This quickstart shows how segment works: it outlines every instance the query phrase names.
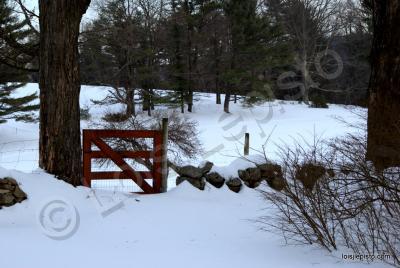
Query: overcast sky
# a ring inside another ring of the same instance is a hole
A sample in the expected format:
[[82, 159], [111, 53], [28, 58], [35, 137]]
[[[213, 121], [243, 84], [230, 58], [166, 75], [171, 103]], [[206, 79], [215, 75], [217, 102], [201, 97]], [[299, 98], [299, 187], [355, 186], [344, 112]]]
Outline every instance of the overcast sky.
[[[38, 13], [38, 0], [25, 0], [25, 3], [28, 8], [29, 6], [29, 9], [35, 9], [35, 13]], [[89, 19], [94, 17], [96, 13], [95, 12], [93, 6], [95, 5], [92, 3], [84, 17], [84, 21], [90, 20]], [[92, 2], [94, 2], [93, 0]]]

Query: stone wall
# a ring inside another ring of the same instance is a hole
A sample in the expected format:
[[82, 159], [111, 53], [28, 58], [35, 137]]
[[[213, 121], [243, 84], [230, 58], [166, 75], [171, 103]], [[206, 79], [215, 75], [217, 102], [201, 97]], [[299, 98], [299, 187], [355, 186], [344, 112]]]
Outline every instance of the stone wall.
[[4, 207], [8, 207], [21, 202], [26, 199], [27, 199], [27, 195], [23, 192], [16, 180], [12, 178], [6, 177], [7, 178], [0, 179], [0, 208]]
[[170, 166], [178, 173], [179, 176], [176, 181], [177, 186], [184, 181], [188, 181], [191, 185], [203, 191], [207, 182], [217, 188], [221, 188], [225, 183], [231, 191], [238, 192], [241, 190], [243, 184], [250, 188], [257, 188], [264, 180], [272, 189], [279, 191], [283, 190], [285, 186], [285, 180], [284, 180], [281, 166], [271, 163], [266, 163], [242, 170], [238, 170], [238, 176], [226, 178], [216, 172], [210, 172], [214, 164], [210, 162], [206, 162], [202, 167], [187, 166], [179, 167], [175, 165]]

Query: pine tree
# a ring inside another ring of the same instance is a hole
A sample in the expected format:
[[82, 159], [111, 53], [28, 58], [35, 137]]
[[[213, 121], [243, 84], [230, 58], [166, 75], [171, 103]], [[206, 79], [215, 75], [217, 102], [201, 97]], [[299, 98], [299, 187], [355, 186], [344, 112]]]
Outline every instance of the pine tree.
[[[228, 21], [229, 47], [229, 56], [226, 64], [227, 68], [224, 71], [222, 77], [226, 90], [226, 94], [224, 106], [224, 111], [229, 113], [229, 104], [231, 94], [238, 94], [262, 96], [265, 92], [264, 82], [258, 78], [270, 63], [267, 57], [274, 53], [274, 49], [277, 43], [277, 39], [281, 34], [278, 27], [271, 22], [269, 18], [258, 12], [257, 7], [258, 0], [240, 1], [242, 0], [223, 0], [223, 9]], [[267, 99], [270, 96], [266, 94]]]
[[21, 97], [14, 97], [13, 94], [17, 89], [25, 85], [28, 77], [26, 72], [23, 67], [31, 61], [34, 54], [34, 49], [35, 45], [31, 42], [25, 42], [32, 40], [32, 29], [29, 28], [26, 21], [19, 21], [18, 17], [14, 15], [8, 1], [0, 0], [0, 62], [0, 123], [5, 123], [8, 119], [25, 120], [33, 120], [33, 116], [32, 111], [38, 109], [38, 105], [32, 103], [37, 97], [36, 93]]
[[25, 20], [21, 20], [15, 13], [9, 1], [5, 0], [0, 0], [0, 63], [20, 70], [31, 71], [38, 71], [33, 65], [37, 58], [39, 51], [38, 34], [29, 21], [29, 18], [25, 18]]
[[199, 25], [197, 41], [199, 44], [200, 50], [198, 62], [198, 71], [203, 75], [199, 76], [201, 80], [199, 84], [200, 88], [212, 89], [216, 94], [216, 104], [221, 104], [221, 75], [224, 65], [223, 59], [226, 53], [228, 44], [227, 39], [227, 22], [223, 12], [221, 0], [198, 0], [194, 3], [200, 8], [197, 14], [198, 25]]
[[13, 97], [12, 94], [15, 90], [25, 85], [24, 83], [8, 83], [0, 81], [0, 124], [4, 123], [8, 120], [12, 119], [26, 121], [30, 121], [34, 120], [34, 116], [32, 113], [33, 110], [38, 110], [39, 106], [35, 104], [31, 104], [37, 97], [36, 93], [22, 97]]
[[176, 0], [171, 0], [171, 5], [172, 11], [170, 31], [171, 31], [171, 36], [170, 43], [168, 47], [171, 60], [171, 64], [169, 66], [169, 70], [171, 85], [170, 85], [175, 91], [171, 97], [176, 99], [180, 103], [181, 111], [184, 114], [184, 106], [187, 93], [187, 86], [188, 82], [184, 74], [185, 70], [184, 47], [183, 41], [184, 37], [184, 29], [180, 20], [183, 16], [182, 14], [183, 10], [183, 6], [181, 2]]

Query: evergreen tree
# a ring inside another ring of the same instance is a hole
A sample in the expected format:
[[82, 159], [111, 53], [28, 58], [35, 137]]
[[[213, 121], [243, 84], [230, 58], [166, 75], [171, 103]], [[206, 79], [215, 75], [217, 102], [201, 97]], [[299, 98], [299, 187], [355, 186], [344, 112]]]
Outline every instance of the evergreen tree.
[[28, 18], [21, 20], [14, 12], [9, 0], [0, 0], [0, 63], [17, 69], [29, 71], [35, 71], [39, 70], [32, 65], [37, 59], [39, 51], [38, 32], [33, 28]]
[[99, 19], [85, 25], [84, 30], [80, 37], [80, 45], [79, 49], [80, 55], [80, 64], [81, 80], [83, 84], [102, 85], [107, 85], [113, 78], [113, 74], [115, 74], [117, 69], [113, 61], [113, 58], [111, 54], [106, 52], [104, 48], [106, 44], [105, 40], [105, 31]]
[[[13, 119], [26, 121], [30, 121], [34, 120], [34, 116], [32, 113], [33, 110], [38, 110], [39, 106], [31, 102], [37, 99], [36, 93], [22, 97], [13, 97], [12, 94], [17, 89], [25, 85], [25, 83], [4, 81], [3, 79], [12, 79], [14, 74], [4, 72], [4, 69], [8, 69], [8, 71], [13, 71], [4, 66], [0, 66], [1, 77], [0, 78], [0, 124], [5, 122], [10, 119]], [[14, 78], [20, 78], [19, 75]]]
[[221, 93], [222, 81], [221, 76], [224, 64], [223, 59], [225, 58], [227, 49], [229, 42], [227, 36], [227, 22], [223, 12], [221, 0], [197, 0], [196, 3], [199, 7], [198, 17], [200, 28], [198, 38], [198, 42], [201, 49], [198, 61], [198, 72], [202, 74], [199, 88], [213, 90], [216, 94], [216, 104], [221, 104]]
[[38, 109], [38, 105], [32, 104], [32, 101], [38, 97], [34, 94], [21, 97], [12, 96], [15, 90], [25, 85], [28, 77], [24, 67], [32, 60], [35, 50], [32, 42], [26, 42], [26, 40], [32, 40], [32, 29], [29, 28], [26, 21], [19, 21], [18, 17], [14, 14], [8, 2], [4, 0], [0, 0], [0, 77], [0, 123], [5, 123], [8, 119], [25, 120], [33, 120], [33, 116], [32, 111]]
[[169, 70], [168, 70], [170, 78], [170, 86], [176, 91], [172, 94], [171, 98], [176, 100], [180, 105], [182, 114], [184, 111], [184, 106], [185, 100], [187, 93], [187, 81], [184, 73], [185, 71], [184, 46], [183, 39], [184, 41], [184, 29], [182, 24], [183, 12], [183, 2], [176, 0], [171, 0], [171, 4], [172, 12], [170, 20], [170, 30], [171, 38], [168, 45], [168, 52], [170, 59]]
[[271, 62], [268, 60], [268, 56], [275, 53], [274, 51], [278, 44], [277, 40], [282, 34], [279, 29], [269, 18], [258, 11], [257, 6], [258, 0], [243, 1], [239, 0], [225, 0], [223, 3], [223, 8], [228, 21], [229, 47], [229, 53], [226, 65], [227, 67], [224, 71], [222, 77], [226, 90], [226, 94], [224, 106], [224, 111], [229, 113], [229, 104], [231, 94], [244, 94], [242, 95], [261, 96], [266, 95], [265, 98], [270, 98], [269, 94], [265, 93], [265, 84], [260, 77]]

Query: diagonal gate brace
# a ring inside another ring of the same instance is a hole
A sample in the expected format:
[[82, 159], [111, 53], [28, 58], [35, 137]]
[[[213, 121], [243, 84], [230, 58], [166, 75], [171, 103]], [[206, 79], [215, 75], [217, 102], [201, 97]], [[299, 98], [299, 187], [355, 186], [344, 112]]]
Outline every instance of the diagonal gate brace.
[[154, 189], [148, 184], [140, 174], [140, 173], [133, 170], [132, 168], [122, 157], [103, 141], [99, 138], [97, 137], [92, 140], [92, 141], [95, 145], [109, 157], [116, 165], [120, 167], [123, 173], [134, 181], [144, 192], [149, 193], [155, 193]]

